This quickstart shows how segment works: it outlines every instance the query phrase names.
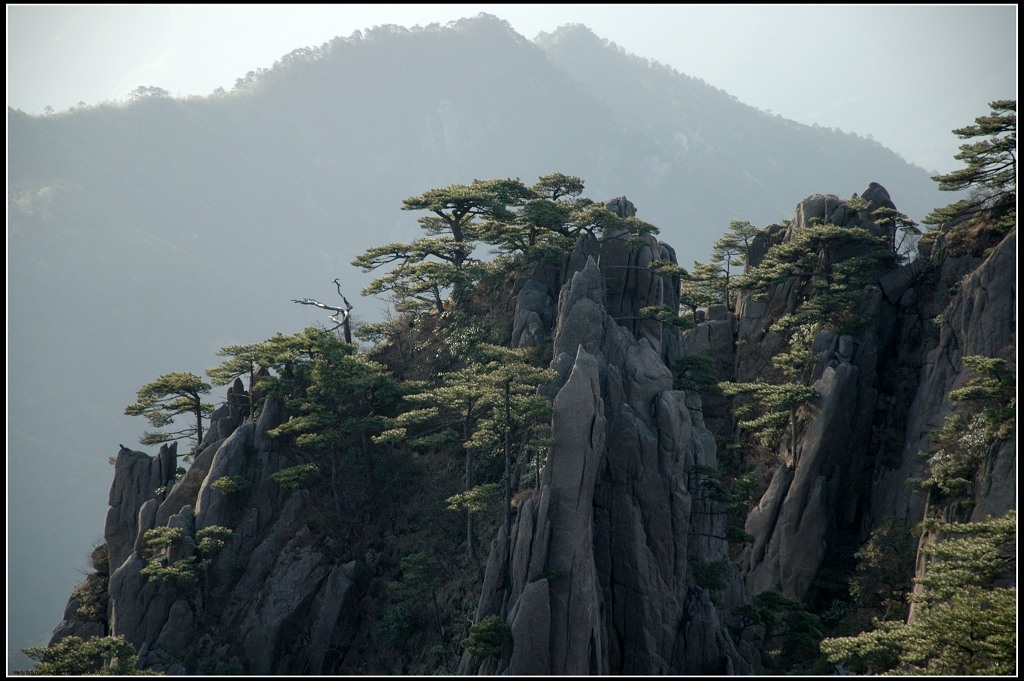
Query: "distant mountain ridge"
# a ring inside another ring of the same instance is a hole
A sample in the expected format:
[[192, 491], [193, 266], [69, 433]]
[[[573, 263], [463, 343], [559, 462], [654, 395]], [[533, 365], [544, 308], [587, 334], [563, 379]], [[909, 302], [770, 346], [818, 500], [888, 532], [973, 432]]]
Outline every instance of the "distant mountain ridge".
[[181, 99], [145, 96], [125, 105], [103, 104], [43, 117], [8, 109], [8, 248], [9, 438], [9, 507], [21, 510], [9, 529], [11, 618], [25, 629], [11, 634], [11, 647], [34, 644], [52, 626], [103, 515], [111, 474], [106, 458], [142, 433], [142, 424], [119, 416], [139, 386], [167, 371], [204, 372], [222, 345], [254, 341], [318, 321], [292, 298], [330, 294], [336, 276], [363, 319], [380, 317], [382, 304], [355, 295], [369, 280], [349, 263], [369, 246], [407, 238], [416, 231], [414, 217], [400, 211], [401, 199], [427, 189], [479, 178], [519, 176], [527, 183], [556, 170], [581, 176], [595, 200], [625, 194], [640, 208], [637, 216], [660, 227], [663, 239], [678, 245], [681, 265], [703, 258], [731, 219], [746, 219], [760, 226], [789, 214], [794, 203], [817, 191], [846, 196], [875, 180], [886, 186], [901, 209], [915, 218], [944, 201], [926, 174], [870, 140], [793, 123], [754, 110], [709, 85], [624, 53], [580, 26], [567, 27], [531, 42], [491, 15], [413, 30], [387, 25], [283, 57], [273, 68], [243, 79], [231, 93]]

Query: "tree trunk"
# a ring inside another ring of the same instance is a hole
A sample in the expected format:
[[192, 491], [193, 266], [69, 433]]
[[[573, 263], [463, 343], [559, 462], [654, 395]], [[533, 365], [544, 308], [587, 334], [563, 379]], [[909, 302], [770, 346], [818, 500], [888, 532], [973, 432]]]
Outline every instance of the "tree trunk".
[[[474, 542], [473, 520], [471, 511], [467, 506], [466, 513], [466, 530], [467, 554], [471, 561], [476, 561], [476, 556]], [[472, 487], [471, 455], [470, 450], [466, 447], [465, 460], [465, 490], [468, 492]]]
[[510, 382], [506, 380], [505, 387], [505, 416], [504, 439], [505, 488], [504, 492], [505, 496], [505, 522], [506, 536], [511, 542], [511, 463], [510, 440], [511, 435], [510, 430]]
[[202, 407], [201, 396], [197, 393], [192, 395], [195, 401], [196, 430], [197, 436], [196, 451], [203, 442]]

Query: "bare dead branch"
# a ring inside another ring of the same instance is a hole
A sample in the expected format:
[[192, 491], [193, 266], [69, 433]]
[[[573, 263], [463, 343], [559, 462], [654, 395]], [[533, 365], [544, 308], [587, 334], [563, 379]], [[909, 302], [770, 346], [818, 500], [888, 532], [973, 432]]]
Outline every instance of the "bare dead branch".
[[343, 329], [344, 337], [346, 343], [351, 343], [351, 333], [349, 320], [351, 311], [353, 307], [342, 293], [340, 286], [340, 280], [337, 278], [332, 282], [336, 284], [337, 292], [343, 302], [345, 307], [339, 307], [328, 305], [312, 298], [297, 299], [293, 299], [292, 302], [305, 305], [309, 305], [334, 312], [329, 318], [335, 322], [335, 326], [329, 330], [334, 331], [339, 328]]

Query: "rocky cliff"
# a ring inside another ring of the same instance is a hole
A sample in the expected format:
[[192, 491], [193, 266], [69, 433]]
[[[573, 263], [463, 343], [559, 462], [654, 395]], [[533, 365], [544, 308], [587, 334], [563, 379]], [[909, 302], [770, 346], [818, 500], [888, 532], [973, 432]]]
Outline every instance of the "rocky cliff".
[[[741, 558], [748, 598], [767, 589], [778, 589], [790, 596], [811, 601], [829, 596], [822, 574], [828, 561], [852, 572], [854, 553], [873, 531], [892, 518], [911, 526], [922, 521], [927, 495], [907, 482], [927, 477], [923, 456], [951, 410], [950, 391], [963, 386], [969, 373], [962, 361], [965, 356], [978, 355], [1015, 360], [1016, 236], [1015, 229], [994, 244], [976, 243], [973, 248], [950, 249], [943, 233], [911, 263], [881, 271], [860, 297], [860, 310], [869, 321], [859, 334], [840, 335], [824, 330], [813, 339], [814, 368], [810, 379], [820, 398], [798, 411], [795, 437], [784, 438], [777, 451], [777, 463], [767, 466], [768, 485], [748, 516], [745, 529], [755, 538]], [[799, 280], [795, 277], [770, 287], [764, 295], [740, 294], [734, 314], [723, 308], [683, 336], [684, 351], [712, 355], [722, 380], [751, 381], [772, 371], [772, 359], [786, 348], [783, 337], [772, 326], [799, 306]], [[795, 232], [817, 221], [889, 236], [884, 228], [864, 217], [880, 207], [895, 207], [885, 189], [874, 183], [861, 195], [868, 208], [857, 210], [834, 195], [816, 195], [801, 201], [787, 227], [770, 226], [759, 235], [749, 253], [749, 265], [756, 265], [771, 244], [789, 242]], [[1000, 516], [1015, 508], [1015, 438], [996, 442], [975, 484], [976, 492], [966, 521]]]
[[[582, 236], [561, 264], [528, 267], [513, 284], [509, 323], [513, 346], [539, 348], [557, 376], [540, 390], [552, 400], [551, 449], [536, 488], [522, 494], [509, 527], [499, 522], [480, 581], [465, 598], [474, 605], [473, 624], [496, 620], [508, 633], [488, 655], [461, 654], [461, 674], [748, 674], [762, 671], [761, 658], [736, 610], [770, 589], [819, 607], [835, 593], [828, 576], [853, 570], [853, 554], [886, 519], [921, 522], [926, 497], [906, 482], [925, 473], [920, 453], [951, 409], [948, 393], [966, 382], [963, 357], [976, 354], [1012, 360], [1015, 355], [1016, 229], [986, 249], [952, 247], [943, 235], [909, 264], [876, 270], [857, 303], [866, 322], [854, 333], [819, 332], [810, 343], [813, 360], [809, 380], [819, 398], [795, 410], [790, 432], [768, 458], [747, 463], [762, 482], [744, 522], [752, 541], [741, 549], [727, 541], [727, 509], [708, 484], [708, 476], [722, 468], [721, 450], [736, 434], [728, 398], [675, 389], [672, 367], [684, 355], [709, 355], [721, 380], [748, 381], [772, 372], [771, 358], [786, 348], [774, 326], [802, 302], [799, 281], [783, 280], [758, 296], [742, 293], [734, 309], [714, 305], [695, 328], [684, 332], [644, 316], [643, 307], [679, 305], [679, 278], [652, 273], [650, 262], [676, 259], [673, 249], [649, 236], [639, 239], [616, 233]], [[366, 631], [384, 621], [369, 604], [389, 578], [377, 551], [355, 550], [351, 531], [321, 532], [323, 502], [306, 490], [285, 488], [270, 475], [296, 463], [267, 433], [288, 416], [273, 398], [250, 418], [246, 389], [236, 381], [187, 471], [178, 468], [173, 445], [152, 456], [122, 447], [116, 459], [104, 544], [93, 558], [96, 571], [75, 593], [53, 638], [122, 635], [138, 649], [140, 667], [171, 673], [319, 674], [364, 672]], [[887, 229], [864, 217], [877, 207], [895, 207], [885, 189], [873, 183], [855, 203], [819, 194], [801, 201], [790, 224], [764, 229], [747, 254], [753, 267], [769, 249], [819, 221], [885, 236]], [[1015, 438], [996, 443], [978, 477], [970, 518], [979, 519], [1015, 508]], [[191, 580], [153, 576], [153, 560], [160, 566], [195, 566]], [[154, 545], [152, 530], [176, 531], [177, 542]], [[607, 207], [629, 217], [636, 209], [622, 196]], [[232, 491], [214, 482], [242, 478], [251, 486]], [[216, 551], [206, 539], [220, 528], [230, 531]]]
[[[726, 614], [741, 601], [742, 591], [736, 566], [728, 562], [723, 512], [703, 491], [698, 467], [717, 468], [715, 443], [703, 422], [699, 397], [674, 389], [670, 365], [680, 355], [678, 330], [639, 317], [643, 306], [678, 305], [678, 283], [651, 273], [647, 265], [658, 259], [676, 260], [670, 249], [650, 238], [643, 245], [630, 245], [617, 234], [607, 234], [600, 240], [581, 238], [569, 262], [554, 321], [552, 366], [560, 377], [544, 389], [553, 396], [552, 448], [539, 490], [520, 507], [510, 535], [500, 530], [491, 550], [476, 622], [496, 614], [510, 625], [512, 642], [498, 655], [481, 661], [466, 653], [460, 673], [532, 675], [597, 674], [749, 673], [751, 669], [726, 631]], [[717, 596], [693, 577], [694, 570], [709, 564], [722, 565], [723, 591]], [[539, 311], [524, 311], [540, 297], [526, 295], [520, 299], [516, 319], [542, 319]]]

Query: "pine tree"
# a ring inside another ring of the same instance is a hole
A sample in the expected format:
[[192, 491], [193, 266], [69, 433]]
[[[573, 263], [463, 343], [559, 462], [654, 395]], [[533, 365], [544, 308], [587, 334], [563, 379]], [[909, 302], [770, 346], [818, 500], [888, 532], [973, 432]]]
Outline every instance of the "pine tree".
[[1003, 517], [977, 523], [942, 523], [935, 529], [951, 537], [925, 548], [927, 561], [925, 574], [916, 580], [920, 588], [911, 598], [919, 604], [912, 622], [875, 622], [874, 629], [855, 636], [824, 639], [820, 648], [830, 662], [845, 664], [850, 671], [872, 674], [889, 673], [943, 675], [1014, 675], [1016, 671], [1016, 589], [996, 586], [998, 580], [1014, 568], [1015, 559], [1016, 514], [1012, 511]]
[[174, 372], [162, 376], [139, 389], [137, 393], [137, 402], [126, 407], [124, 413], [128, 415], [142, 415], [157, 429], [171, 424], [176, 416], [188, 414], [194, 417], [194, 424], [180, 430], [171, 432], [146, 432], [140, 440], [141, 444], [149, 445], [184, 439], [191, 439], [197, 447], [203, 440], [203, 419], [209, 417], [213, 409], [213, 405], [202, 401], [202, 396], [208, 394], [211, 389], [211, 385], [203, 381], [200, 377], [190, 373]]
[[718, 266], [718, 275], [722, 280], [721, 284], [724, 301], [731, 311], [735, 306], [735, 298], [730, 286], [734, 268], [746, 267], [748, 251], [754, 237], [760, 231], [748, 221], [732, 220], [726, 233], [714, 243], [711, 258], [711, 262]]
[[365, 296], [386, 292], [392, 293], [398, 310], [420, 310], [431, 306], [440, 313], [444, 311], [447, 291], [451, 291], [458, 298], [466, 292], [479, 274], [477, 262], [470, 256], [480, 239], [480, 221], [511, 221], [516, 216], [512, 209], [521, 205], [534, 194], [518, 180], [474, 180], [471, 184], [454, 184], [403, 200], [402, 210], [424, 210], [433, 214], [419, 218], [418, 222], [428, 236], [409, 243], [393, 243], [372, 248], [355, 259], [352, 264], [370, 272], [391, 264], [394, 268], [374, 281], [362, 292]]
[[961, 145], [960, 152], [954, 158], [966, 163], [966, 167], [950, 173], [932, 177], [943, 191], [969, 191], [967, 198], [933, 211], [923, 219], [924, 224], [936, 225], [954, 222], [988, 212], [1004, 230], [1011, 228], [1016, 223], [1016, 100], [1000, 100], [989, 103], [991, 113], [974, 119], [976, 124], [953, 130], [954, 134], [961, 139], [967, 140], [987, 138]]
[[479, 348], [481, 358], [456, 371], [442, 373], [435, 384], [421, 382], [417, 390], [404, 398], [411, 408], [398, 417], [394, 427], [374, 439], [378, 442], [405, 442], [415, 448], [452, 447], [464, 456], [464, 491], [455, 504], [466, 511], [467, 553], [472, 560], [476, 559], [473, 517], [476, 508], [473, 503], [481, 494], [474, 476], [478, 458], [492, 460], [502, 454], [504, 461], [504, 490], [506, 523], [510, 523], [512, 483], [513, 446], [526, 453], [531, 439], [549, 417], [550, 401], [536, 393], [539, 384], [552, 378], [551, 370], [535, 368], [526, 359], [525, 352], [485, 344]]
[[37, 662], [31, 670], [14, 673], [24, 675], [59, 676], [103, 675], [135, 675], [152, 673], [136, 669], [137, 655], [134, 646], [121, 636], [108, 636], [83, 639], [78, 636], [67, 636], [51, 646], [32, 647], [24, 650], [25, 654]]

